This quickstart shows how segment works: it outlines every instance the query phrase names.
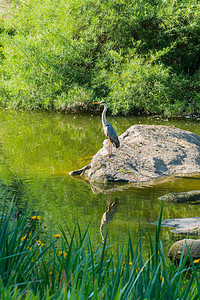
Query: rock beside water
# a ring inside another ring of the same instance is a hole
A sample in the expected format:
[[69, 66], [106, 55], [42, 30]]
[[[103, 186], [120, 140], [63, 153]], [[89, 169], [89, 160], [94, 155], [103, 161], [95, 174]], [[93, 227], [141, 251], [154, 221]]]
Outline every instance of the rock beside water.
[[[200, 239], [196, 240], [192, 239], [184, 239], [176, 242], [172, 245], [169, 251], [169, 253], [168, 255], [170, 259], [176, 261], [174, 262], [179, 262], [180, 259], [183, 251], [184, 251], [184, 255], [185, 257], [188, 253], [188, 249], [193, 260], [198, 259], [200, 258]], [[189, 257], [188, 256], [188, 261], [190, 261]]]
[[159, 197], [159, 201], [160, 200], [168, 202], [180, 203], [191, 202], [199, 202], [200, 200], [200, 190], [197, 190], [193, 191], [177, 193], [169, 193], [163, 196]]
[[[188, 253], [188, 249], [193, 260], [198, 259], [200, 258], [200, 239], [183, 239], [174, 243], [170, 248], [169, 253], [168, 255], [170, 259], [178, 263], [180, 259], [183, 251], [184, 251], [184, 255], [185, 257]], [[200, 232], [200, 218], [198, 217], [194, 217], [192, 218], [174, 219], [170, 219], [162, 221], [162, 226], [169, 226], [175, 228], [171, 231], [177, 234], [184, 234], [185, 236], [188, 235], [186, 234], [199, 236]], [[188, 262], [190, 262], [189, 256], [188, 258]]]
[[[151, 181], [166, 176], [181, 175], [179, 176], [196, 174], [200, 173], [200, 136], [197, 135], [191, 132], [168, 126], [142, 125], [133, 125], [119, 137], [120, 143], [120, 148], [116, 149], [113, 145], [113, 154], [110, 158], [106, 156], [108, 153], [108, 140], [104, 141], [103, 146], [93, 158], [88, 169], [84, 175], [91, 182], [100, 182], [104, 183], [113, 182], [120, 182], [139, 183]], [[70, 175], [74, 175], [72, 171]]]
[[172, 232], [177, 234], [181, 234], [188, 235], [186, 234], [195, 235], [199, 235], [200, 231], [200, 218], [198, 217], [193, 217], [189, 218], [175, 219], [171, 219], [163, 220], [161, 224], [163, 226], [173, 227]]

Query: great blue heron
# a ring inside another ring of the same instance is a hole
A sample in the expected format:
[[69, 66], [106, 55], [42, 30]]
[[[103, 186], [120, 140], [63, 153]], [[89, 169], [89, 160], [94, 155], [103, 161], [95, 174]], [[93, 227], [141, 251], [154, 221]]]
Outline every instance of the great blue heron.
[[116, 132], [112, 125], [108, 122], [107, 121], [106, 119], [107, 103], [104, 101], [100, 102], [94, 102], [94, 104], [100, 104], [104, 105], [104, 109], [102, 113], [102, 123], [104, 132], [107, 137], [108, 137], [109, 141], [109, 145], [108, 156], [112, 155], [112, 145], [113, 143], [116, 147], [117, 149], [120, 145], [120, 143]]

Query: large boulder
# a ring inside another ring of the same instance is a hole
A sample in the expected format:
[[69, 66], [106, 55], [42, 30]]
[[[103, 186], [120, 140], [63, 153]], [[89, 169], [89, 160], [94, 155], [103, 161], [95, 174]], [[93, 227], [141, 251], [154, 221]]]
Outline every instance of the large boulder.
[[[113, 182], [120, 182], [141, 183], [168, 176], [177, 175], [190, 175], [200, 173], [200, 136], [191, 132], [168, 126], [142, 125], [133, 125], [119, 137], [120, 143], [120, 148], [116, 149], [113, 145], [113, 155], [110, 157], [107, 156], [108, 152], [108, 140], [104, 141], [103, 146], [93, 158], [85, 173], [86, 178], [91, 182], [100, 182], [104, 183]], [[74, 175], [72, 171], [70, 175]]]

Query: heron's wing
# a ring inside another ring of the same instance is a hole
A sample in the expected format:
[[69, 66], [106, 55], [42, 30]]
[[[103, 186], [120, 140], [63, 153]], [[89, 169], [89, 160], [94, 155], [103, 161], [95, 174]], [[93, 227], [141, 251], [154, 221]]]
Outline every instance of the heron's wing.
[[120, 145], [120, 143], [116, 132], [112, 125], [109, 122], [106, 126], [106, 132], [105, 132], [108, 138], [110, 138], [111, 142], [118, 148]]

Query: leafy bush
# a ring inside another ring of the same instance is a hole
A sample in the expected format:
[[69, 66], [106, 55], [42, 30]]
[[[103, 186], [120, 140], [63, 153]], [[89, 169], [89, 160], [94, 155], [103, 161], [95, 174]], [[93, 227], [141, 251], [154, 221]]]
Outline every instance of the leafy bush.
[[[1, 67], [0, 104], [5, 106], [53, 109], [76, 109], [80, 107], [85, 110], [89, 108], [94, 100], [108, 100], [113, 113], [156, 113], [170, 115], [178, 115], [184, 113], [200, 113], [199, 69], [200, 61], [199, 55], [200, 35], [200, 4], [194, 0], [186, 1], [169, 1], [159, 0], [153, 1], [141, 0], [137, 1], [123, 0], [96, 1], [90, 0], [65, 1], [61, 0], [35, 1], [27, 0], [13, 4], [9, 18], [4, 25], [6, 29], [1, 35], [5, 58]], [[15, 35], [7, 34], [10, 29]]]

